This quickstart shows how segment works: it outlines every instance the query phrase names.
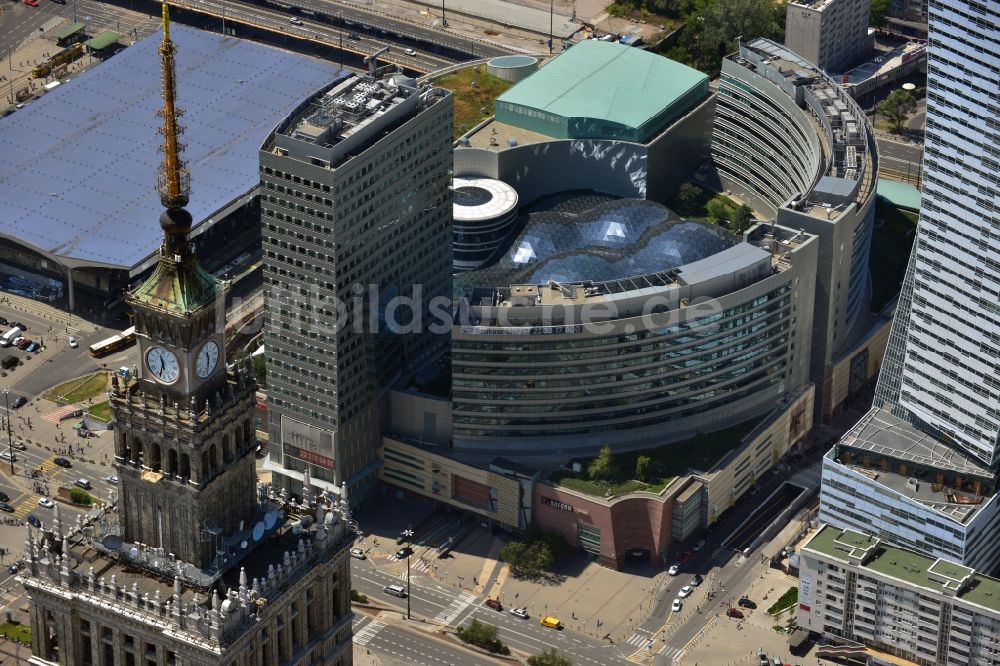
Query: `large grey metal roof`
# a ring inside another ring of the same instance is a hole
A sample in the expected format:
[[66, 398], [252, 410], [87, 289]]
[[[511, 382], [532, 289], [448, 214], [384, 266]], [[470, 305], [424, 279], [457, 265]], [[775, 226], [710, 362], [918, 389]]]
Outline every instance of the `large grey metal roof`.
[[[71, 266], [100, 265], [131, 269], [157, 250], [162, 235], [157, 219], [162, 208], [155, 187], [155, 170], [160, 159], [157, 110], [162, 104], [158, 47], [162, 35], [157, 32], [0, 121], [0, 234]], [[181, 137], [192, 180], [190, 210], [196, 226], [258, 184], [258, 149], [265, 137], [297, 104], [338, 76], [339, 67], [267, 46], [175, 25], [171, 35], [177, 46], [178, 105], [186, 111], [180, 122], [187, 128]]]

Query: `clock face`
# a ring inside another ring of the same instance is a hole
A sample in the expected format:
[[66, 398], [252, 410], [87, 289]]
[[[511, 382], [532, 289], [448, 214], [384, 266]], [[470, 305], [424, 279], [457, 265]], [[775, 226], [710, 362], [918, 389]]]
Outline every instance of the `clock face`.
[[179, 366], [177, 358], [172, 352], [162, 347], [153, 347], [148, 352], [146, 356], [146, 364], [151, 373], [159, 380], [164, 383], [169, 384], [175, 382], [179, 376]]
[[211, 374], [217, 365], [219, 354], [219, 349], [217, 343], [213, 341], [207, 341], [197, 356], [196, 363], [196, 370], [198, 377], [205, 379]]

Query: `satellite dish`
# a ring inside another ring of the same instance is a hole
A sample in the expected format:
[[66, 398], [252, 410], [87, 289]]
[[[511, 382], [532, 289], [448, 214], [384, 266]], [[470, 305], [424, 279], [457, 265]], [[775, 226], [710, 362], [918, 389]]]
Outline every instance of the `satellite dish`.
[[272, 510], [267, 513], [264, 518], [265, 528], [269, 530], [275, 526], [280, 518], [281, 514], [280, 510]]
[[260, 540], [264, 534], [266, 530], [265, 523], [262, 521], [257, 523], [254, 527], [252, 531], [252, 540], [256, 542]]
[[134, 558], [138, 557], [140, 552], [138, 548], [133, 546], [129, 551], [129, 555]]
[[104, 537], [101, 542], [103, 546], [112, 551], [119, 551], [121, 548], [123, 543], [120, 535], [110, 534]]
[[249, 543], [245, 540], [243, 540], [240, 545], [241, 549], [246, 549], [248, 544]]

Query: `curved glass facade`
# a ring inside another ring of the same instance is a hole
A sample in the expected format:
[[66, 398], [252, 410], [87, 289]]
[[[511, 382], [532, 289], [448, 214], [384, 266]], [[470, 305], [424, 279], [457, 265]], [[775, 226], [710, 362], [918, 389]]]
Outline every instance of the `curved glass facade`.
[[791, 287], [786, 282], [777, 288], [705, 318], [651, 329], [641, 326], [638, 318], [618, 321], [621, 332], [601, 335], [580, 332], [571, 337], [550, 335], [529, 336], [456, 335], [452, 341], [454, 439], [473, 438], [567, 435], [642, 428], [700, 414], [779, 384], [787, 377], [792, 346], [790, 328], [792, 306]]

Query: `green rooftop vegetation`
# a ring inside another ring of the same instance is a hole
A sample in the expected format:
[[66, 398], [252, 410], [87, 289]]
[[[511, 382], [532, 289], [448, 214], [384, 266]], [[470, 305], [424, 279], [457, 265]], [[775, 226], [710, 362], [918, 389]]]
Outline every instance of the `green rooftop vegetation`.
[[726, 429], [710, 433], [700, 433], [688, 440], [641, 451], [613, 454], [610, 447], [605, 447], [597, 457], [581, 461], [581, 473], [562, 468], [550, 475], [549, 480], [564, 487], [594, 496], [614, 497], [636, 491], [661, 492], [675, 478], [687, 473], [691, 469], [707, 470], [728, 453], [739, 446], [745, 436], [751, 432], [764, 417], [758, 417]]
[[721, 226], [734, 234], [740, 234], [754, 224], [754, 214], [751, 208], [724, 195], [716, 193], [692, 183], [683, 183], [666, 203], [668, 207], [687, 219], [703, 220]]
[[460, 70], [433, 80], [434, 85], [453, 91], [454, 115], [454, 135], [456, 139], [477, 125], [481, 121], [494, 115], [494, 101], [513, 84], [490, 74], [483, 65]]

